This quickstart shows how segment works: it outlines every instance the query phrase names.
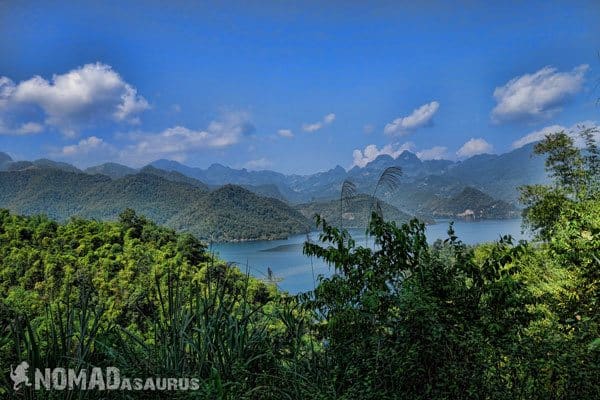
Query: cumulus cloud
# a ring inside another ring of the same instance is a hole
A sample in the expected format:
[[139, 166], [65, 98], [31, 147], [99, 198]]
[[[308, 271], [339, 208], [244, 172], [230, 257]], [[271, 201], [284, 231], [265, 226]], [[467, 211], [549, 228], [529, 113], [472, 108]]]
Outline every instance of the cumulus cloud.
[[415, 147], [411, 141], [403, 144], [388, 144], [379, 149], [375, 144], [371, 144], [365, 147], [364, 150], [357, 149], [353, 151], [353, 162], [352, 166], [363, 167], [381, 155], [388, 155], [396, 159], [400, 154], [406, 150], [411, 150]]
[[84, 138], [73, 144], [67, 145], [63, 147], [51, 149], [49, 154], [51, 158], [62, 160], [76, 164], [80, 166], [85, 167], [103, 162], [119, 160], [121, 154], [117, 148], [103, 139], [95, 136]]
[[559, 125], [550, 125], [538, 130], [532, 132], [524, 136], [517, 140], [512, 143], [512, 147], [516, 149], [524, 146], [524, 145], [542, 140], [547, 134], [556, 133], [567, 129], [563, 126]]
[[318, 123], [306, 124], [303, 125], [303, 130], [307, 132], [314, 132], [322, 128], [323, 126], [324, 125], [320, 122], [316, 122]]
[[15, 127], [11, 127], [6, 125], [2, 119], [0, 119], [0, 135], [17, 135], [15, 136], [24, 135], [36, 134], [43, 131], [43, 127], [40, 123], [30, 122], [23, 123]]
[[15, 85], [13, 81], [6, 77], [0, 75], [0, 111], [8, 106], [9, 100], [15, 89]]
[[202, 130], [195, 130], [180, 126], [176, 126], [157, 133], [136, 132], [129, 135], [129, 139], [135, 143], [127, 147], [127, 157], [140, 161], [144, 160], [148, 162], [160, 158], [172, 158], [178, 160], [183, 160], [192, 152], [207, 149], [222, 149], [239, 143], [245, 135], [253, 134], [254, 128], [250, 121], [248, 112], [230, 112], [223, 115], [221, 119], [210, 122], [207, 128]]
[[323, 117], [322, 121], [316, 122], [315, 123], [303, 124], [302, 129], [307, 132], [313, 132], [317, 131], [321, 129], [325, 126], [330, 124], [335, 121], [336, 117], [337, 116], [333, 113], [329, 113]]
[[569, 127], [564, 127], [566, 126], [556, 124], [544, 127], [538, 130], [532, 132], [520, 138], [512, 143], [512, 148], [516, 149], [524, 146], [527, 144], [539, 141], [545, 138], [546, 135], [563, 131], [575, 139], [576, 144], [583, 145], [580, 138], [577, 134], [578, 131], [583, 128], [590, 128], [597, 127], [597, 124], [593, 121], [581, 121]]
[[405, 135], [421, 127], [431, 124], [433, 117], [439, 108], [439, 102], [433, 101], [423, 105], [416, 109], [408, 116], [400, 117], [385, 125], [384, 130], [384, 134], [392, 136], [400, 136]]
[[278, 129], [278, 134], [280, 137], [289, 138], [293, 138], [294, 136], [293, 132], [289, 129], [280, 129], [279, 131]]
[[331, 123], [335, 120], [336, 116], [334, 113], [329, 113], [324, 117], [323, 121], [325, 124], [329, 124]]
[[76, 144], [65, 146], [63, 147], [58, 155], [60, 156], [73, 157], [78, 157], [84, 155], [88, 155], [91, 153], [96, 153], [100, 151], [107, 150], [111, 150], [113, 146], [111, 146], [102, 139], [95, 136], [92, 136], [81, 140]]
[[434, 146], [434, 147], [420, 151], [416, 153], [417, 157], [423, 160], [437, 160], [445, 158], [447, 153], [447, 147], [441, 146]]
[[493, 146], [485, 140], [481, 138], [472, 138], [464, 144], [456, 153], [458, 157], [468, 157], [473, 156], [479, 154], [488, 153], [493, 150]]
[[254, 170], [264, 169], [270, 167], [273, 163], [266, 158], [261, 158], [259, 159], [252, 160], [248, 161], [245, 165], [245, 169], [246, 168]]
[[543, 118], [549, 117], [560, 111], [562, 107], [571, 97], [582, 89], [583, 84], [588, 65], [583, 64], [567, 72], [560, 72], [555, 68], [547, 66], [534, 73], [522, 75], [512, 79], [504, 85], [495, 88], [493, 95], [497, 103], [492, 112], [492, 119], [496, 122], [502, 122]]
[[55, 74], [50, 81], [39, 76], [17, 83], [5, 77], [0, 77], [0, 112], [9, 110], [17, 110], [23, 107], [31, 106], [41, 109], [45, 118], [44, 123], [48, 125], [59, 129], [69, 136], [74, 136], [83, 126], [103, 120], [110, 120], [118, 122], [138, 123], [140, 113], [149, 108], [148, 102], [138, 94], [136, 89], [128, 83], [124, 81], [122, 77], [108, 65], [98, 63], [88, 64], [63, 74]]

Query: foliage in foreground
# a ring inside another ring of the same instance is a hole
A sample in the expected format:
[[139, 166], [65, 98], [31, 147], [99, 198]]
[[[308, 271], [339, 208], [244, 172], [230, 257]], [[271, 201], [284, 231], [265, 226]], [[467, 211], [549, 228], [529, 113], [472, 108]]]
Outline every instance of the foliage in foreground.
[[1, 312], [0, 359], [5, 397], [30, 398], [102, 398], [99, 392], [12, 392], [7, 368], [25, 359], [33, 367], [62, 367], [117, 366], [127, 376], [169, 376], [201, 378], [199, 392], [114, 392], [110, 398], [330, 399], [600, 399], [600, 298], [600, 199], [598, 191], [598, 155], [590, 139], [582, 152], [566, 134], [551, 135], [536, 148], [538, 152], [549, 154], [547, 166], [556, 178], [555, 186], [523, 188], [526, 221], [538, 234], [534, 243], [516, 242], [505, 236], [497, 242], [473, 247], [462, 244], [450, 226], [448, 238], [428, 246], [423, 225], [416, 220], [400, 226], [373, 213], [368, 229], [375, 246], [359, 247], [347, 232], [320, 220], [322, 244], [306, 243], [304, 253], [326, 260], [334, 271], [330, 277], [322, 277], [316, 290], [292, 298], [207, 255], [204, 246], [190, 235], [178, 235], [127, 211], [117, 223], [74, 220], [62, 226], [42, 217], [20, 217], [0, 212], [0, 278]]

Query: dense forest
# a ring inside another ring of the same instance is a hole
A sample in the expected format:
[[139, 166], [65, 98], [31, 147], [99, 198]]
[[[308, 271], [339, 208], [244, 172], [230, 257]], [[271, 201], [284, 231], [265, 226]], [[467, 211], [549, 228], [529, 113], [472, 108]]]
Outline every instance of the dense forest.
[[149, 166], [137, 173], [113, 179], [105, 175], [68, 171], [61, 168], [42, 168], [36, 167], [13, 171], [0, 171], [0, 207], [25, 215], [45, 214], [55, 220], [64, 221], [73, 216], [106, 220], [116, 220], [120, 212], [127, 208], [132, 208], [155, 222], [183, 232], [188, 232], [206, 240], [239, 240], [284, 238], [291, 234], [308, 232], [311, 228], [310, 221], [281, 200], [259, 196], [239, 186], [227, 185], [211, 191], [201, 182], [172, 171], [165, 171]]
[[[50, 398], [366, 399], [600, 399], [600, 153], [591, 130], [580, 133], [587, 146], [581, 150], [565, 133], [550, 134], [534, 148], [544, 156], [553, 184], [524, 186], [521, 190], [525, 225], [535, 233], [533, 242], [515, 242], [511, 237], [473, 247], [463, 244], [449, 225], [447, 239], [428, 245], [423, 223], [415, 219], [403, 224], [385, 220], [386, 213], [374, 207], [367, 229], [374, 247], [360, 247], [346, 231], [319, 217], [320, 242], [306, 242], [304, 253], [325, 260], [335, 272], [331, 277], [321, 277], [314, 291], [292, 296], [277, 290], [274, 283], [251, 278], [242, 266], [232, 265], [208, 255], [205, 245], [193, 236], [161, 227], [128, 209], [114, 223], [75, 218], [61, 224], [42, 216], [22, 217], [6, 211], [0, 212], [0, 358], [3, 398], [43, 399]], [[121, 391], [110, 392], [34, 392], [30, 386], [14, 393], [8, 367], [26, 359], [31, 368], [115, 366], [128, 376], [168, 376], [200, 378], [199, 390], [183, 392]]]
[[477, 189], [470, 187], [466, 187], [459, 193], [449, 198], [444, 198], [434, 197], [425, 202], [422, 207], [430, 214], [437, 218], [438, 217], [454, 218], [458, 217], [478, 219], [498, 219], [515, 218], [520, 214], [517, 208], [502, 200], [497, 200]]

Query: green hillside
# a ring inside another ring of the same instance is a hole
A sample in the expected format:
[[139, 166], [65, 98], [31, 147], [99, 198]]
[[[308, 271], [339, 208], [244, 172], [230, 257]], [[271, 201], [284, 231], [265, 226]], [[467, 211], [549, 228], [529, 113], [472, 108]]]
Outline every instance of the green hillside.
[[0, 207], [28, 215], [43, 213], [54, 219], [62, 221], [74, 216], [114, 221], [124, 209], [131, 208], [157, 222], [179, 230], [188, 231], [204, 239], [223, 240], [237, 240], [282, 238], [295, 233], [305, 232], [309, 227], [309, 221], [298, 212], [279, 200], [260, 197], [240, 187], [228, 186], [209, 193], [197, 180], [195, 186], [188, 183], [165, 179], [160, 172], [153, 171], [140, 173], [113, 180], [109, 176], [67, 172], [56, 169], [29, 168], [25, 170], [0, 172]]
[[256, 194], [264, 197], [268, 197], [276, 199], [286, 202], [288, 201], [283, 195], [276, 185], [272, 184], [266, 184], [262, 185], [238, 185]]
[[424, 204], [424, 209], [429, 211], [435, 217], [456, 217], [468, 219], [495, 219], [514, 218], [519, 216], [519, 210], [506, 202], [501, 200], [497, 200], [477, 189], [470, 187], [466, 187], [459, 193], [449, 198], [433, 198]]
[[[231, 185], [226, 185], [207, 194], [198, 202], [189, 206], [168, 220], [167, 225], [182, 231], [187, 231], [204, 238], [231, 240], [258, 239], [271, 239], [285, 237], [294, 233], [307, 232], [310, 228], [310, 223], [301, 213], [291, 208], [280, 200], [259, 196], [239, 186]], [[195, 222], [200, 219], [204, 220], [201, 225]]]
[[208, 185], [198, 180], [184, 175], [178, 172], [174, 171], [167, 171], [156, 168], [150, 165], [148, 165], [140, 170], [141, 173], [154, 175], [160, 177], [169, 181], [182, 183], [189, 184], [189, 185], [202, 190], [206, 191], [210, 190], [209, 189]]

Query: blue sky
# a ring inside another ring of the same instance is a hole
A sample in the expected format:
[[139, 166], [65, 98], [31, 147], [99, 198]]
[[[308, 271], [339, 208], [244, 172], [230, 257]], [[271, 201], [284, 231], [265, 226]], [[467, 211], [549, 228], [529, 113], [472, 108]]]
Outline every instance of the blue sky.
[[407, 148], [422, 157], [459, 159], [483, 152], [501, 153], [535, 139], [547, 131], [599, 120], [597, 83], [600, 76], [600, 6], [598, 2], [461, 2], [460, 6], [437, 2], [364, 2], [231, 2], [197, 5], [187, 2], [60, 2], [0, 1], [0, 149], [21, 160], [45, 157], [67, 161], [83, 167], [110, 160], [136, 166], [164, 157], [202, 168], [216, 162], [235, 167], [266, 168], [289, 173], [309, 173], [340, 166], [363, 165], [381, 153], [395, 155]]

